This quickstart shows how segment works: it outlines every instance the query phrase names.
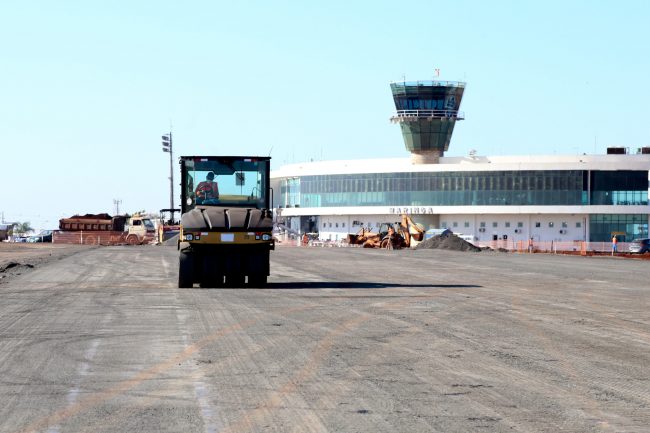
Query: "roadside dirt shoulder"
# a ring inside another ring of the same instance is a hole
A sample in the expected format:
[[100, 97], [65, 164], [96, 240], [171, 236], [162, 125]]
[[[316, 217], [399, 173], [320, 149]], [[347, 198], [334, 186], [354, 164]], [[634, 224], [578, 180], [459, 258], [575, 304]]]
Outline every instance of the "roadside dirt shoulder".
[[94, 247], [79, 245], [40, 243], [10, 243], [0, 242], [0, 284], [2, 284], [10, 279], [10, 278], [21, 274], [45, 263], [63, 258], [69, 256], [78, 252], [87, 250]]

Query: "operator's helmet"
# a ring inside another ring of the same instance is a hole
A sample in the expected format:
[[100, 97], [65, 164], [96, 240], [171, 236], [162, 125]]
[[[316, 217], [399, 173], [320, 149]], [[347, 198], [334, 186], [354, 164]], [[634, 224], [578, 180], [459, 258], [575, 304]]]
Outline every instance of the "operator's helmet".
[[214, 179], [215, 175], [213, 172], [208, 172], [207, 177], [208, 180], [211, 181]]

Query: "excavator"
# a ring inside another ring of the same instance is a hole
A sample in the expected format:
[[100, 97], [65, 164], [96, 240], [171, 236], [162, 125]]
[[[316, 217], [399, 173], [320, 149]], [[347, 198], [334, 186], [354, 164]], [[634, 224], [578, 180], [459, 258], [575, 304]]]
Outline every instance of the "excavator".
[[416, 223], [406, 214], [401, 214], [401, 222], [391, 223], [382, 223], [378, 232], [374, 232], [370, 229], [363, 228], [356, 234], [348, 234], [348, 243], [352, 245], [360, 245], [364, 248], [372, 248], [395, 249], [408, 248], [415, 245], [424, 239], [425, 230], [421, 224]]

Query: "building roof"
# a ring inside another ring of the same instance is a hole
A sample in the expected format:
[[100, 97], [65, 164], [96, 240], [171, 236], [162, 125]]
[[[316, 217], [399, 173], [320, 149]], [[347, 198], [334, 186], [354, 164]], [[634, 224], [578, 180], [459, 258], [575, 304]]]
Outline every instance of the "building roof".
[[280, 178], [319, 175], [411, 172], [503, 171], [534, 170], [650, 170], [650, 154], [626, 154], [624, 155], [538, 155], [441, 157], [438, 164], [420, 164], [414, 165], [409, 158], [342, 160], [308, 162], [286, 165], [272, 171], [271, 178]]

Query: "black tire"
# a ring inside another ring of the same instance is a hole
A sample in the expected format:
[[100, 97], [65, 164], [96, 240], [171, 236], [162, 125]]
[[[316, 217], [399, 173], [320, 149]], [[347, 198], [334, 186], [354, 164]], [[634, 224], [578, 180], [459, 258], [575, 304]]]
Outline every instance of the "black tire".
[[251, 287], [264, 287], [268, 284], [267, 283], [268, 276], [264, 275], [254, 275], [248, 277], [248, 285]]
[[192, 288], [193, 286], [194, 262], [192, 254], [181, 251], [179, 257], [179, 275], [178, 288]]
[[204, 274], [201, 282], [200, 285], [201, 288], [214, 288], [223, 287], [224, 283], [223, 282], [224, 278], [223, 275], [218, 275], [214, 276], [210, 275], [206, 275]]
[[390, 250], [394, 249], [394, 247], [393, 243], [390, 238], [386, 237], [381, 241], [380, 248], [384, 249], [388, 249]]
[[218, 259], [215, 255], [207, 254], [202, 254], [200, 260], [199, 268], [201, 269], [200, 274], [200, 278], [197, 274], [197, 279], [200, 280], [200, 288], [216, 288], [224, 286], [224, 276], [220, 267]]

